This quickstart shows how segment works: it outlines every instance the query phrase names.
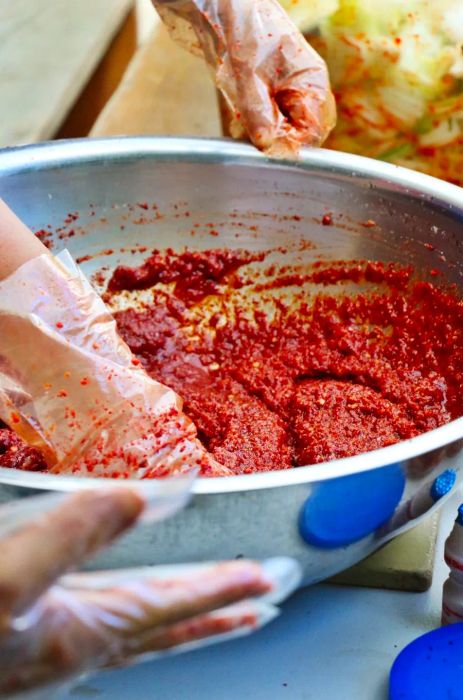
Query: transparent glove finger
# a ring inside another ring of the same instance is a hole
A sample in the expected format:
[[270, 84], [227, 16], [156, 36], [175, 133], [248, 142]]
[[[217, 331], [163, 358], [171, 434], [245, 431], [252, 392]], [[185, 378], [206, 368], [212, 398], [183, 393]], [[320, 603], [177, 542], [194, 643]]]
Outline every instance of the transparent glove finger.
[[[2, 558], [0, 564], [0, 610], [3, 615], [17, 615], [28, 609], [60, 575], [79, 564], [112, 540], [134, 523], [143, 509], [143, 500], [132, 490], [119, 488], [94, 491], [85, 491], [65, 500], [55, 508], [33, 521], [23, 525], [2, 539]], [[44, 506], [50, 504], [46, 496]]]
[[[135, 580], [153, 582], [161, 582], [168, 583], [173, 580], [183, 579], [188, 581], [192, 576], [196, 576], [206, 573], [224, 562], [208, 562], [204, 563], [179, 564], [150, 566], [118, 570], [73, 573], [63, 576], [60, 580], [61, 586], [68, 589], [91, 590], [100, 590], [122, 586]], [[266, 602], [273, 604], [279, 604], [284, 600], [299, 586], [302, 576], [302, 569], [297, 561], [289, 557], [273, 557], [259, 563], [264, 579], [271, 584], [270, 589], [262, 598]]]
[[119, 666], [161, 657], [167, 655], [189, 652], [200, 648], [246, 635], [256, 631], [273, 620], [280, 613], [276, 607], [258, 600], [247, 600], [201, 615], [185, 620], [164, 628], [151, 630], [132, 641], [124, 650], [124, 656], [112, 659], [106, 666]]
[[[261, 565], [249, 561], [242, 560], [233, 562], [225, 562], [178, 573], [175, 577], [168, 578], [137, 576], [129, 572], [126, 581], [110, 588], [92, 588], [88, 585], [84, 588], [70, 588], [69, 579], [63, 581], [64, 589], [75, 594], [81, 604], [95, 611], [99, 611], [98, 618], [102, 627], [111, 630], [114, 621], [119, 638], [131, 638], [149, 628], [168, 625], [223, 606], [250, 596], [262, 595], [272, 590], [272, 582], [266, 575]], [[79, 574], [73, 577], [74, 584], [79, 582]]]

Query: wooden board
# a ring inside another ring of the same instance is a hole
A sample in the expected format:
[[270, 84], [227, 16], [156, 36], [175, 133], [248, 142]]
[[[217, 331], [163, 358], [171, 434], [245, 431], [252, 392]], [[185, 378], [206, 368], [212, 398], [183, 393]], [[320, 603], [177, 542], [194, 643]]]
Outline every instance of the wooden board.
[[215, 88], [208, 71], [201, 59], [191, 56], [171, 40], [163, 26], [158, 21], [149, 40], [138, 50], [119, 87], [100, 115], [90, 133], [91, 136], [128, 135], [183, 135], [221, 137], [221, 124]]
[[54, 137], [59, 139], [64, 138], [75, 138], [87, 136], [96, 119], [118, 86], [137, 49], [137, 26], [135, 10], [133, 9], [129, 13], [111, 42], [98, 65], [91, 76]]
[[431, 586], [439, 519], [438, 515], [434, 514], [413, 529], [401, 535], [394, 540], [359, 564], [334, 577], [331, 582], [338, 584], [415, 591], [425, 591]]
[[[173, 43], [162, 26], [158, 22], [151, 37], [138, 53], [117, 90], [95, 124], [91, 136], [150, 134], [167, 135], [221, 136], [221, 126], [215, 88], [203, 62], [191, 56]], [[399, 537], [360, 564], [336, 577], [332, 582], [345, 584], [420, 591], [428, 588], [431, 583], [437, 527], [437, 517], [431, 517], [413, 530]]]
[[133, 0], [79, 0], [75, 2], [68, 0], [15, 0], [11, 2], [4, 0], [1, 4], [0, 39], [0, 105], [1, 109], [0, 130], [0, 147], [49, 139], [55, 134], [109, 47], [133, 6]]

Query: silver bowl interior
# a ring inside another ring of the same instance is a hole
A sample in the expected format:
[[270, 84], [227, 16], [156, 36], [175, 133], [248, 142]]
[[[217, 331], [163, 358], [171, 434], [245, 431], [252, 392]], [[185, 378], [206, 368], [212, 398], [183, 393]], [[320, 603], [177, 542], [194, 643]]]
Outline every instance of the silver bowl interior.
[[[463, 286], [463, 191], [459, 188], [401, 168], [358, 157], [322, 150], [305, 151], [299, 163], [269, 161], [250, 147], [232, 142], [189, 139], [128, 138], [67, 141], [0, 151], [0, 195], [34, 230], [52, 228], [54, 252], [67, 247], [75, 257], [93, 256], [81, 264], [87, 275], [106, 265], [111, 268], [120, 263], [135, 264], [144, 258], [136, 246], [204, 249], [214, 247], [261, 249], [284, 245], [293, 239], [305, 238], [315, 244], [306, 256], [340, 259], [370, 259], [412, 264], [420, 276], [427, 279], [431, 268], [438, 268], [444, 281]], [[277, 472], [213, 479], [198, 479], [193, 488], [196, 493], [225, 493], [321, 481], [427, 455], [431, 459], [447, 445], [463, 439], [463, 418], [418, 437], [380, 450], [332, 462]], [[84, 486], [82, 479], [41, 474], [26, 474], [0, 468], [0, 483], [46, 489], [69, 490]], [[137, 205], [146, 202], [158, 205], [159, 218]], [[321, 217], [329, 211], [335, 225], [321, 226]], [[78, 212], [78, 219], [69, 223], [68, 214]], [[372, 219], [376, 225], [369, 228], [361, 224]], [[220, 236], [211, 236], [210, 222]], [[433, 252], [425, 244], [433, 244]]]

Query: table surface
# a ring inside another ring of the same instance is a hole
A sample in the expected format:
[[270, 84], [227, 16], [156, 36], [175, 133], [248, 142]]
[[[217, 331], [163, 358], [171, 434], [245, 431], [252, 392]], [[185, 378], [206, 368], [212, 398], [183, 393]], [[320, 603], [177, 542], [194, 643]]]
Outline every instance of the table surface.
[[300, 591], [283, 605], [281, 616], [264, 629], [249, 637], [156, 662], [148, 662], [138, 667], [100, 674], [89, 679], [69, 693], [65, 700], [88, 700], [91, 696], [103, 700], [128, 700], [134, 698], [168, 698], [172, 700], [233, 700], [250, 697], [254, 700], [351, 700], [387, 700], [388, 673], [395, 657], [406, 644], [427, 631], [439, 625], [442, 585], [448, 571], [443, 561], [443, 543], [451, 527], [459, 500], [457, 495], [444, 509], [438, 540], [436, 566], [432, 587], [425, 593], [410, 593], [321, 585]]
[[133, 4], [133, 0], [80, 0], [73, 2], [66, 0], [0, 0], [1, 21], [0, 26], [0, 101], [1, 109], [0, 132], [0, 147], [49, 139], [53, 136], [89, 78], [98, 64]]

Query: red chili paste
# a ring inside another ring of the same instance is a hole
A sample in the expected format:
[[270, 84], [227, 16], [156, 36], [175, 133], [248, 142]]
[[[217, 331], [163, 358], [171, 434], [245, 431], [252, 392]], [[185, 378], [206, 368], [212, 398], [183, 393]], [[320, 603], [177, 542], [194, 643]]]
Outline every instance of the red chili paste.
[[[412, 269], [369, 262], [317, 263], [302, 271], [274, 265], [252, 278], [250, 263], [265, 258], [240, 251], [211, 251], [178, 254], [157, 252], [139, 268], [118, 268], [109, 285], [110, 295], [117, 291], [152, 287], [152, 304], [120, 311], [116, 315], [119, 331], [153, 377], [169, 385], [183, 397], [185, 413], [195, 422], [201, 439], [217, 460], [237, 473], [276, 470], [354, 455], [411, 438], [463, 414], [463, 324], [462, 303], [453, 290], [445, 290], [414, 278]], [[291, 287], [291, 296], [277, 294]]]
[[[454, 291], [416, 279], [411, 268], [372, 262], [319, 262], [306, 267], [271, 262], [272, 253], [214, 250], [176, 254], [170, 250], [164, 253], [156, 251], [139, 268], [117, 267], [108, 285], [107, 300], [117, 309], [119, 296], [142, 288], [152, 301], [144, 304], [136, 303], [116, 313], [118, 329], [149, 374], [173, 388], [184, 400], [184, 411], [196, 424], [200, 438], [217, 460], [237, 474], [281, 469], [354, 455], [413, 437], [463, 415], [463, 303]], [[0, 430], [0, 465], [34, 470], [46, 468], [42, 455], [8, 431]]]
[[41, 451], [28, 445], [18, 436], [0, 423], [0, 467], [7, 467], [21, 469], [27, 471], [46, 471], [47, 465]]
[[138, 268], [119, 266], [114, 272], [108, 286], [108, 292], [114, 292], [124, 290], [138, 290], [150, 288], [159, 283], [175, 283], [175, 295], [179, 298], [185, 298], [192, 302], [199, 301], [206, 296], [218, 293], [220, 283], [243, 265], [254, 261], [263, 260], [265, 256], [263, 253], [252, 254], [244, 251], [212, 250], [203, 253], [188, 251], [178, 256], [173, 250], [169, 249], [164, 253], [156, 251]]

